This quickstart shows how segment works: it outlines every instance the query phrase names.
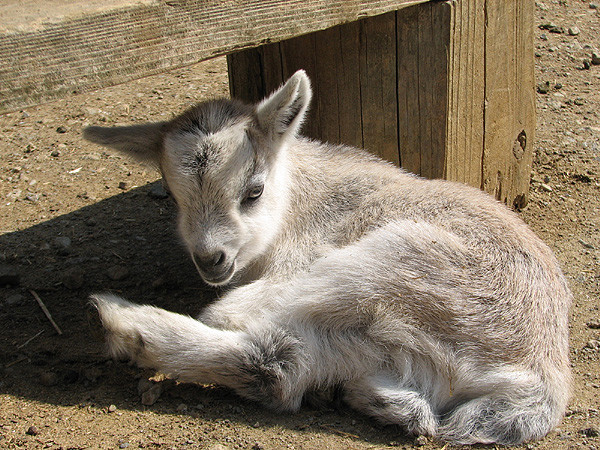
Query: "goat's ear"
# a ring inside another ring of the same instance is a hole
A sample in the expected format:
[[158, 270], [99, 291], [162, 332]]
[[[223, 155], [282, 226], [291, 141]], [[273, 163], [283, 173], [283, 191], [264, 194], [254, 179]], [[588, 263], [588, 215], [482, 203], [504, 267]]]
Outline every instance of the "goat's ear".
[[304, 119], [312, 96], [312, 92], [309, 78], [303, 70], [299, 70], [280, 88], [256, 106], [256, 111], [259, 123], [262, 129], [266, 131], [275, 138], [282, 138], [295, 135], [298, 131]]
[[158, 165], [163, 143], [164, 129], [167, 122], [156, 122], [138, 125], [115, 127], [106, 127], [92, 126], [88, 127], [83, 130], [83, 137], [87, 140], [116, 150], [139, 161], [151, 163]]

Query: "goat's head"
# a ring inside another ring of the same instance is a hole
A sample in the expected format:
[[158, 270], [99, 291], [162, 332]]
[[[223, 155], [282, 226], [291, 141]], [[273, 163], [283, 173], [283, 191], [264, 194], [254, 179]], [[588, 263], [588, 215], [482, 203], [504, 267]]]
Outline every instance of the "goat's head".
[[237, 273], [266, 251], [280, 228], [287, 205], [287, 195], [289, 180], [286, 151], [288, 141], [294, 138], [304, 118], [311, 96], [310, 82], [303, 70], [294, 74], [282, 87], [260, 103], [252, 106], [229, 100], [216, 100], [199, 104], [170, 121], [111, 128], [91, 126], [84, 130], [84, 137], [88, 140], [117, 150], [142, 161], [150, 162], [158, 166], [178, 206], [178, 229], [202, 278], [211, 285], [225, 285]]

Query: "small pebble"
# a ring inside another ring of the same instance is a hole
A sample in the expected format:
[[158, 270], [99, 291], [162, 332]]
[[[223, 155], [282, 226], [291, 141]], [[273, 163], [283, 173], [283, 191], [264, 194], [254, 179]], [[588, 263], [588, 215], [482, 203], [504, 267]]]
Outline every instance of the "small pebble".
[[578, 27], [574, 26], [575, 27], [569, 27], [568, 30], [568, 34], [572, 36], [575, 36], [580, 34], [580, 31]]
[[594, 65], [600, 65], [600, 52], [594, 51], [593, 53], [592, 51], [591, 62]]
[[426, 445], [429, 443], [429, 439], [425, 436], [423, 435], [419, 435], [419, 436], [415, 438], [414, 443], [416, 446], [421, 447]]
[[22, 303], [24, 299], [24, 296], [20, 294], [15, 294], [6, 298], [5, 303], [8, 305], [16, 305]]
[[60, 152], [58, 150], [54, 150], [49, 154], [53, 157], [57, 157], [60, 156]]
[[159, 277], [152, 281], [152, 285], [153, 289], [160, 289], [160, 288], [165, 286], [168, 282], [167, 278], [163, 275], [159, 276]]
[[595, 320], [593, 321], [587, 322], [587, 327], [591, 329], [600, 329], [600, 321]]
[[178, 405], [176, 410], [179, 412], [186, 412], [188, 410], [188, 406], [184, 403], [182, 403]]
[[107, 409], [109, 413], [112, 413], [116, 411], [117, 409], [117, 408], [114, 404], [110, 404], [112, 405], [109, 405], [108, 409]]
[[121, 182], [118, 184], [118, 188], [122, 190], [126, 190], [127, 188], [127, 183], [125, 182]]
[[597, 428], [593, 426], [590, 427], [585, 429], [581, 431], [582, 433], [583, 434], [588, 437], [596, 437], [600, 436], [600, 430]]
[[76, 290], [82, 288], [84, 284], [85, 279], [84, 278], [85, 272], [79, 267], [73, 267], [68, 269], [64, 272], [62, 281], [65, 287], [71, 290]]
[[214, 444], [213, 444], [208, 447], [208, 450], [231, 450], [230, 447], [228, 447], [222, 444], [218, 443]]
[[59, 255], [64, 256], [69, 255], [71, 251], [71, 239], [66, 236], [58, 236], [53, 241], [53, 246], [56, 250]]
[[148, 196], [155, 199], [164, 199], [168, 198], [169, 194], [167, 192], [161, 184], [162, 183], [153, 183], [150, 188], [148, 192]]
[[548, 93], [550, 90], [550, 82], [548, 81], [544, 82], [542, 82], [538, 84], [537, 88], [537, 92], [543, 94], [548, 94]]
[[61, 133], [59, 134], [63, 134], [67, 132], [67, 128], [63, 126], [59, 126], [58, 128], [57, 126], [56, 132]]
[[551, 33], [555, 33], [560, 34], [564, 33], [564, 28], [555, 24], [550, 22], [551, 23], [546, 23], [538, 26], [538, 28], [543, 30], [547, 30]]
[[596, 350], [600, 349], [600, 341], [595, 339], [591, 339], [586, 343], [585, 348], [590, 348], [588, 349]]
[[35, 426], [30, 426], [26, 432], [26, 434], [33, 436], [37, 436], [39, 433], [39, 429]]
[[72, 242], [70, 238], [66, 236], [59, 236], [54, 239], [53, 242], [56, 248], [68, 248], [71, 246], [71, 242]]
[[154, 383], [153, 386], [146, 391], [141, 395], [141, 402], [143, 405], [150, 406], [156, 403], [163, 391], [162, 383]]
[[137, 391], [139, 395], [141, 395], [151, 389], [155, 383], [147, 378], [143, 377], [139, 380], [137, 387]]

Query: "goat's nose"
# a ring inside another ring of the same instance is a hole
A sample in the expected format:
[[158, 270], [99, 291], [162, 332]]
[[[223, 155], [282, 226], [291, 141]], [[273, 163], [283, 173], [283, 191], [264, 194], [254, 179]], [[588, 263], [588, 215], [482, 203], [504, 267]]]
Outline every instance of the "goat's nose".
[[205, 282], [215, 286], [227, 283], [231, 278], [235, 271], [235, 258], [227, 254], [223, 249], [218, 249], [211, 252], [198, 252], [192, 253], [192, 259], [199, 273]]
[[197, 264], [203, 268], [209, 270], [213, 270], [217, 269], [224, 264], [226, 260], [226, 256], [225, 252], [221, 250], [218, 250], [213, 252], [200, 254], [196, 253], [193, 256]]

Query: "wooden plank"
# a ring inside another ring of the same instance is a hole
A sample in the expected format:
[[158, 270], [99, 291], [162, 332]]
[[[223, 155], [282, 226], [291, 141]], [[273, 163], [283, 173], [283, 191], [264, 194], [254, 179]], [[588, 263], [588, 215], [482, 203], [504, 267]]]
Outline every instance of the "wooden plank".
[[[23, 7], [21, 2], [30, 0], [8, 0], [2, 2], [4, 27], [0, 33], [0, 112], [19, 108], [75, 92], [86, 91], [120, 83], [240, 50], [286, 39], [384, 13], [427, 0], [268, 0], [146, 0], [142, 2], [107, 0], [105, 8], [89, 9], [86, 2], [77, 2], [78, 8], [72, 8], [74, 2], [52, 0], [50, 5], [72, 5], [63, 11], [57, 6], [57, 13], [41, 22], [32, 18], [30, 10]], [[99, 0], [94, 0], [89, 4], [98, 8]], [[24, 25], [26, 19], [33, 22], [35, 26]]]
[[[304, 127], [303, 134], [333, 143], [345, 143], [349, 145], [362, 146], [362, 135], [359, 62], [359, 38], [360, 22], [355, 22], [304, 36], [294, 38], [280, 43], [265, 45], [256, 50], [245, 50], [229, 56], [230, 89], [232, 96], [248, 102], [256, 102], [275, 89], [296, 70], [305, 69], [312, 80], [314, 94], [308, 121]], [[240, 88], [244, 83], [264, 86], [264, 95], [252, 87]], [[261, 66], [260, 76], [256, 77], [257, 71], [252, 68], [256, 64]]]
[[488, 0], [486, 4], [486, 13], [487, 21], [485, 47], [486, 57], [485, 92], [486, 99], [485, 114], [485, 146], [483, 158], [483, 187], [499, 200], [517, 208], [523, 207], [527, 203], [529, 182], [533, 155], [533, 141], [535, 125], [535, 105], [533, 41], [533, 21], [534, 7], [533, 2], [526, 0], [517, 0], [509, 2], [500, 2]]
[[[281, 43], [280, 48], [284, 69], [280, 71], [286, 77], [298, 68], [305, 68], [314, 81], [316, 110], [308, 126], [310, 136], [335, 141], [339, 129], [339, 141], [365, 147], [389, 160], [400, 163], [407, 170], [429, 178], [444, 178], [469, 184], [483, 189], [512, 206], [522, 207], [526, 203], [532, 155], [531, 141], [535, 124], [533, 78], [533, 8], [526, 0], [499, 4], [491, 0], [452, 0], [415, 5], [387, 16], [379, 16], [339, 27], [339, 40], [335, 29]], [[247, 70], [240, 77], [248, 80]]]
[[70, 18], [74, 18], [106, 12], [119, 8], [123, 8], [155, 3], [155, 0], [88, 0], [84, 2], [72, 0], [3, 0], [0, 4], [0, 16], [2, 20], [0, 24], [0, 33], [10, 33], [29, 32], [41, 30], [50, 24], [59, 23]]
[[448, 124], [447, 137], [448, 147], [445, 179], [459, 181], [477, 187], [482, 187], [482, 159], [484, 140], [485, 60], [485, 0], [472, 0], [467, 2], [455, 2], [447, 4], [451, 16], [449, 49]]
[[339, 142], [356, 147], [364, 147], [362, 128], [360, 74], [358, 70], [360, 58], [360, 22], [354, 22], [338, 27], [340, 34], [340, 57], [336, 70], [339, 85], [337, 94], [339, 108], [338, 112], [339, 118]]
[[[283, 66], [280, 43], [275, 43], [273, 44], [269, 44], [259, 47], [261, 54], [260, 54], [263, 71], [263, 77], [262, 81], [265, 91], [263, 97], [271, 93], [281, 86], [284, 81]], [[261, 96], [256, 99], [253, 99], [253, 101], [261, 100]], [[249, 82], [247, 78], [245, 82]]]
[[[246, 98], [263, 98], [265, 95], [265, 89], [263, 79], [260, 48], [253, 48], [246, 51], [234, 53], [227, 56], [228, 66], [236, 66], [246, 74], [246, 78], [236, 77], [229, 71], [229, 89], [232, 97], [241, 99]], [[250, 84], [248, 80], [254, 80]]]
[[399, 143], [400, 162], [401, 166], [411, 172], [417, 174], [421, 174], [421, 139], [419, 97], [419, 49], [418, 34], [419, 24], [418, 20], [419, 14], [419, 7], [410, 7], [397, 12], [397, 47], [398, 111]]
[[[341, 64], [341, 50], [340, 43], [341, 39], [339, 27], [329, 29], [315, 33], [315, 71], [313, 75], [313, 84], [317, 87], [318, 93], [313, 99], [311, 109], [316, 109], [320, 118], [317, 135], [321, 140], [333, 143], [340, 143], [340, 125], [341, 119], [339, 115], [340, 110], [338, 84], [338, 69]], [[333, 66], [337, 70], [330, 70]]]
[[449, 77], [448, 68], [449, 10], [447, 1], [442, 3], [428, 4], [419, 7], [418, 31], [419, 47], [419, 98], [421, 142], [421, 175], [430, 178], [444, 178], [446, 174], [446, 159], [449, 145], [446, 141], [446, 132], [448, 124], [448, 89]]
[[442, 178], [446, 176], [447, 156], [449, 149], [447, 140], [448, 116], [448, 89], [450, 82], [448, 49], [450, 44], [450, 4], [446, 2], [420, 4], [397, 12], [397, 26], [398, 53], [397, 59], [399, 144], [401, 165], [407, 170], [429, 178]]
[[361, 21], [360, 55], [361, 105], [362, 117], [363, 147], [389, 161], [399, 165], [398, 138], [397, 99], [396, 91], [397, 87], [396, 42], [396, 13], [390, 13]]

